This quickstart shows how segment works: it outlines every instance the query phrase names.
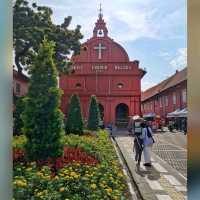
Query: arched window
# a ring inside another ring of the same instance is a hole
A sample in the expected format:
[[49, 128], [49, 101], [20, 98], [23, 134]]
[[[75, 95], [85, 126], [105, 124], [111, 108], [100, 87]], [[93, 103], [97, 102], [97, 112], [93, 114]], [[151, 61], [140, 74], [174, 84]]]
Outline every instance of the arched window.
[[80, 83], [76, 83], [75, 87], [78, 89], [81, 88], [81, 84]]
[[124, 86], [124, 84], [122, 83], [118, 83], [117, 86], [119, 89], [123, 88]]

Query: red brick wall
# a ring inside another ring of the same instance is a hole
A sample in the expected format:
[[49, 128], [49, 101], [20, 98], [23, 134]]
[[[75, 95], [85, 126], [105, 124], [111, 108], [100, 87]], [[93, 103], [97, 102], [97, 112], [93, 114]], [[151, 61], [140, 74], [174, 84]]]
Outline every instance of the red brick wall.
[[[188, 82], [184, 81], [183, 82], [173, 87], [166, 90], [159, 94], [148, 99], [143, 102], [142, 103], [142, 113], [145, 114], [149, 113], [150, 112], [154, 112], [158, 115], [165, 118], [168, 113], [175, 111], [175, 110], [180, 108], [181, 109], [185, 108], [187, 106], [187, 102], [183, 102], [182, 92], [185, 90], [186, 92], [187, 90], [187, 83]], [[173, 94], [176, 94], [176, 102], [174, 105], [173, 100]], [[168, 105], [166, 105], [165, 99], [167, 95], [168, 101]], [[160, 98], [162, 101], [162, 107], [160, 107]], [[152, 103], [152, 107], [151, 105]]]
[[[22, 96], [26, 95], [26, 94], [28, 91], [28, 81], [21, 77], [21, 76], [14, 74], [13, 77], [13, 89], [14, 95], [19, 97]], [[19, 87], [19, 91], [18, 89]]]

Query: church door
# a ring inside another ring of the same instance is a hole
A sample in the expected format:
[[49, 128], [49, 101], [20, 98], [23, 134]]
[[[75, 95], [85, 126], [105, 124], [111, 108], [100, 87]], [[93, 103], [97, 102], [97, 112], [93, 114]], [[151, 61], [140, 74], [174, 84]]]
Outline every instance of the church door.
[[103, 121], [104, 119], [104, 108], [102, 104], [99, 104], [99, 108], [101, 120]]
[[123, 103], [121, 103], [117, 105], [115, 112], [116, 118], [115, 123], [118, 128], [126, 128], [128, 124], [129, 109], [127, 105]]

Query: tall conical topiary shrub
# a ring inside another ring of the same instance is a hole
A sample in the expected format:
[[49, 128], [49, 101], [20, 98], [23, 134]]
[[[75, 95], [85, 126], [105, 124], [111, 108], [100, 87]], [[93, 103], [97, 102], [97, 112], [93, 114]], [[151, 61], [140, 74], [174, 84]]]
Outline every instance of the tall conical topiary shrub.
[[49, 42], [45, 39], [41, 45], [37, 55], [34, 59], [34, 63], [30, 70], [31, 77], [30, 78], [30, 82], [28, 94], [25, 101], [25, 110], [23, 116], [24, 127], [23, 130], [28, 140], [25, 149], [29, 160], [43, 160], [49, 157], [58, 157], [62, 155], [63, 151], [63, 146], [60, 140], [62, 135], [64, 131], [63, 119], [63, 115], [59, 108], [60, 103], [61, 91], [57, 85], [57, 72], [56, 67], [53, 60], [54, 52], [54, 43]]
[[100, 116], [99, 106], [95, 95], [92, 95], [90, 99], [89, 112], [88, 123], [87, 128], [90, 130], [97, 130], [99, 128]]
[[69, 110], [66, 122], [66, 131], [68, 134], [71, 133], [75, 134], [79, 134], [79, 135], [83, 133], [83, 119], [81, 109], [79, 96], [76, 94], [74, 94], [71, 96]]
[[23, 123], [22, 116], [24, 109], [25, 104], [24, 103], [24, 97], [20, 97], [16, 99], [15, 105], [15, 109], [13, 113], [13, 134], [16, 135], [21, 135], [22, 133]]

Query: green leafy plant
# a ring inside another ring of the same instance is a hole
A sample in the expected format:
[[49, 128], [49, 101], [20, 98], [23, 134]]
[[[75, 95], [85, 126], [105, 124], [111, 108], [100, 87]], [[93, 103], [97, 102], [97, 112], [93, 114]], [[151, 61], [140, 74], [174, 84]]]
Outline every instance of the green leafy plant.
[[27, 96], [25, 99], [25, 110], [23, 116], [23, 121], [24, 125], [23, 130], [27, 138], [27, 142], [25, 145], [26, 154], [29, 160], [35, 160], [46, 159], [49, 157], [57, 157], [63, 154], [63, 146], [60, 141], [61, 137], [64, 131], [63, 119], [63, 115], [59, 107], [60, 103], [61, 91], [57, 86], [57, 70], [54, 63], [53, 59], [54, 51], [54, 42], [48, 42], [45, 38], [40, 47], [38, 54], [35, 56], [34, 63], [31, 68], [30, 73], [31, 73], [29, 89]]
[[14, 121], [13, 127], [13, 131], [14, 135], [21, 135], [22, 133], [23, 123], [22, 116], [22, 112], [23, 114], [25, 104], [23, 98], [24, 100], [24, 97], [21, 97], [17, 98], [15, 105], [15, 109], [13, 115], [13, 123]]
[[69, 110], [66, 122], [66, 131], [68, 134], [71, 133], [78, 134], [82, 134], [83, 132], [83, 119], [80, 105], [80, 101], [78, 95], [76, 94], [74, 94], [71, 96]]
[[22, 70], [24, 65], [29, 70], [34, 61], [34, 53], [39, 51], [40, 45], [45, 35], [49, 41], [54, 41], [56, 45], [55, 46], [55, 52], [54, 57], [56, 66], [59, 72], [66, 72], [66, 73], [71, 71], [71, 63], [67, 62], [66, 55], [72, 52], [76, 54], [80, 52], [80, 40], [83, 36], [80, 32], [80, 27], [79, 25], [74, 29], [69, 28], [72, 18], [71, 16], [65, 17], [62, 24], [54, 24], [52, 20], [52, 16], [53, 12], [51, 8], [46, 6], [40, 6], [35, 3], [32, 4], [25, 0], [15, 0], [13, 6], [13, 44], [15, 52], [15, 64], [18, 69], [19, 74]]
[[[86, 136], [84, 135], [80, 136], [72, 134], [63, 136], [63, 142], [67, 147], [71, 146], [81, 148], [89, 153], [87, 154], [98, 155], [100, 162], [96, 165], [92, 166], [81, 164], [77, 162], [73, 162], [59, 170], [56, 176], [52, 176], [49, 167], [47, 166], [38, 167], [35, 162], [24, 164], [20, 162], [14, 166], [13, 186], [14, 192], [14, 199], [17, 200], [33, 199], [40, 200], [67, 200], [65, 199], [74, 200], [84, 199], [93, 200], [103, 199], [120, 200], [127, 200], [131, 199], [129, 195], [128, 189], [122, 169], [120, 165], [112, 143], [110, 140], [107, 132], [102, 130], [97, 132], [97, 136]], [[19, 139], [16, 136], [15, 139]]]
[[87, 128], [90, 130], [98, 130], [100, 121], [100, 113], [98, 103], [95, 95], [92, 95], [90, 99], [89, 113], [88, 122]]

